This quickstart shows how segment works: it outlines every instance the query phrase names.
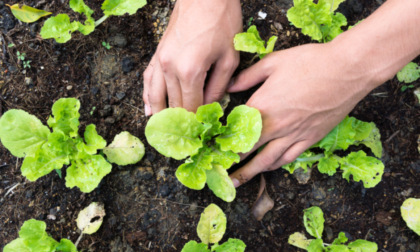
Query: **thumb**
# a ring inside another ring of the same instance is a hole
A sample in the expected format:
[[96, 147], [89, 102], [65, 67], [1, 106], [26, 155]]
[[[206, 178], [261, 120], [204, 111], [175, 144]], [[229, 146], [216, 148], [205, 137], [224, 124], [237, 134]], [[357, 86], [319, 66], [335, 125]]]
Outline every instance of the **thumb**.
[[232, 79], [227, 91], [232, 93], [246, 90], [264, 81], [269, 77], [270, 73], [270, 68], [271, 70], [270, 63], [271, 61], [269, 56], [267, 56], [255, 64], [239, 73], [236, 77]]

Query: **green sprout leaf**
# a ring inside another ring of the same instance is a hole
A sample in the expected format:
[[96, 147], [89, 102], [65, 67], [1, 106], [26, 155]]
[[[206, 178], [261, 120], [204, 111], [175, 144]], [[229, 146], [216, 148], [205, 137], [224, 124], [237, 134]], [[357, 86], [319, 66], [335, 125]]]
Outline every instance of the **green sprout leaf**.
[[409, 198], [404, 201], [404, 202], [401, 207], [401, 213], [402, 217], [407, 224], [408, 227], [412, 230], [418, 235], [420, 236], [420, 199], [413, 198]]
[[347, 242], [348, 240], [348, 239], [345, 234], [344, 232], [340, 232], [337, 238], [335, 239], [334, 240], [332, 244], [337, 245], [343, 244]]
[[103, 9], [105, 15], [109, 16], [113, 15], [118, 16], [125, 15], [123, 14], [127, 13], [130, 15], [136, 14], [137, 10], [141, 8], [147, 4], [147, 0], [105, 0], [102, 5], [102, 11]]
[[205, 136], [202, 136], [202, 138], [208, 140], [212, 138], [214, 136], [220, 133], [221, 133], [221, 129], [222, 125], [220, 121], [218, 120], [224, 115], [223, 110], [220, 104], [216, 102], [214, 102], [214, 103], [201, 106], [197, 109], [196, 116], [198, 121], [205, 124], [212, 125], [209, 129], [205, 131]]
[[42, 28], [40, 33], [42, 38], [44, 39], [48, 39], [53, 38], [55, 39], [57, 43], [64, 43], [71, 39], [71, 33], [77, 30], [79, 26], [77, 22], [70, 22], [70, 17], [66, 14], [58, 14], [57, 16], [49, 18], [50, 19], [46, 20]]
[[60, 242], [56, 248], [55, 251], [64, 252], [77, 252], [77, 248], [76, 248], [75, 244], [73, 244], [70, 240], [66, 239], [61, 239]]
[[216, 142], [220, 145], [221, 150], [226, 151], [230, 150], [236, 153], [242, 152], [243, 153], [249, 152], [252, 148], [258, 141], [260, 137], [262, 128], [262, 120], [260, 112], [256, 109], [245, 105], [241, 105], [234, 108], [227, 118], [227, 124], [226, 129], [221, 135], [216, 138]]
[[19, 4], [9, 5], [5, 4], [10, 7], [11, 10], [13, 15], [19, 20], [26, 23], [30, 23], [34, 22], [38, 20], [42, 17], [47, 16], [52, 14], [51, 12], [47, 12], [43, 10], [38, 9], [25, 5], [19, 6]]
[[405, 83], [411, 83], [415, 81], [420, 78], [420, 69], [419, 65], [413, 62], [410, 62], [401, 70], [397, 73], [397, 77], [398, 81]]
[[76, 22], [78, 25], [78, 29], [82, 34], [87, 35], [94, 31], [95, 27], [95, 21], [92, 17], [92, 15], [94, 11], [87, 6], [83, 1], [84, 0], [70, 0], [69, 4], [71, 9], [78, 13], [83, 14], [86, 16], [86, 20], [84, 24], [80, 23], [81, 22]]
[[14, 156], [18, 157], [33, 156], [48, 139], [48, 135], [50, 134], [50, 130], [36, 117], [22, 110], [12, 109], [3, 114], [3, 115], [0, 119], [0, 139], [2, 143]]
[[265, 44], [266, 44], [264, 40], [262, 40], [257, 29], [255, 25], [253, 25], [248, 28], [247, 32], [241, 33], [236, 34], [234, 38], [234, 44], [235, 50], [247, 52], [252, 53], [256, 53], [262, 58], [267, 54], [273, 52], [275, 44], [277, 40], [277, 36], [272, 36], [269, 40], [266, 48]]
[[52, 115], [47, 122], [50, 127], [55, 131], [60, 131], [69, 136], [74, 137], [78, 136], [79, 118], [80, 116], [79, 112], [80, 106], [80, 100], [73, 98], [61, 98], [54, 103], [52, 107]]
[[208, 250], [208, 245], [203, 243], [198, 243], [195, 241], [189, 241], [188, 243], [184, 245], [183, 250], [182, 248], [181, 252], [210, 252], [209, 248]]
[[203, 244], [218, 243], [222, 238], [225, 232], [226, 228], [226, 221], [227, 223], [226, 217], [222, 210], [218, 206], [214, 204], [210, 204], [204, 211], [201, 215], [201, 217], [197, 227], [197, 233]]
[[[96, 154], [98, 149], [104, 149], [106, 145], [106, 141], [98, 134], [96, 130], [96, 126], [93, 124], [91, 124], [86, 127], [84, 134], [85, 142], [86, 140], [85, 151], [89, 154]], [[143, 153], [144, 151], [144, 146], [143, 148]]]
[[338, 167], [339, 167], [339, 163], [337, 159], [333, 157], [329, 156], [325, 156], [319, 160], [318, 167], [319, 172], [325, 174], [329, 174], [327, 175], [331, 176], [335, 174]]
[[115, 137], [112, 143], [103, 150], [105, 155], [106, 155], [109, 162], [118, 164], [119, 165], [123, 165], [134, 164], [140, 161], [143, 157], [145, 153], [145, 149], [143, 144], [140, 139], [132, 135], [128, 132], [124, 131], [117, 135]]
[[314, 241], [313, 239], [307, 248], [308, 251], [311, 252], [323, 252], [324, 250], [323, 240], [321, 239], [315, 239]]
[[211, 251], [218, 252], [244, 252], [246, 247], [245, 243], [242, 240], [230, 238], [226, 242], [216, 247]]
[[314, 237], [318, 239], [321, 239], [324, 227], [324, 219], [322, 210], [318, 207], [314, 206], [304, 210], [304, 225], [306, 229], [307, 232]]
[[214, 165], [213, 168], [214, 169], [206, 170], [207, 181], [206, 181], [208, 186], [213, 192], [216, 196], [222, 199], [227, 202], [232, 202], [236, 196], [236, 190], [231, 179], [230, 178], [226, 170], [222, 166], [218, 165]]
[[378, 251], [378, 247], [376, 243], [364, 240], [359, 239], [355, 241], [348, 244], [348, 247], [351, 252], [374, 252]]
[[353, 127], [353, 119], [355, 118], [350, 117], [346, 117], [343, 121], [338, 124], [330, 133], [314, 146], [318, 147], [323, 148], [326, 152], [331, 153], [336, 150], [347, 150], [347, 148], [355, 142], [356, 131]]

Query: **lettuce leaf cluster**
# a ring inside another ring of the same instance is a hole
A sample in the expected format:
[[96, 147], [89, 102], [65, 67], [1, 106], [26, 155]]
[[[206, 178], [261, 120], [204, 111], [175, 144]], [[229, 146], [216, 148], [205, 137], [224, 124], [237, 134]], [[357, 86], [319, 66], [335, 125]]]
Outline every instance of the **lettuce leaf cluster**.
[[60, 14], [45, 21], [40, 33], [42, 38], [45, 39], [54, 38], [57, 43], [64, 43], [71, 39], [71, 33], [77, 31], [81, 32], [83, 35], [87, 35], [94, 31], [95, 27], [111, 16], [120, 16], [126, 13], [132, 15], [139, 9], [146, 5], [146, 0], [105, 0], [102, 5], [101, 9], [103, 10], [105, 15], [100, 19], [96, 21], [92, 16], [94, 11], [87, 6], [82, 0], [70, 0], [69, 4], [71, 9], [76, 12], [84, 15], [86, 19], [84, 23], [77, 21], [70, 22], [70, 17], [66, 14]]
[[[342, 177], [349, 181], [351, 175], [354, 181], [363, 181], [364, 188], [371, 188], [377, 185], [381, 180], [384, 170], [384, 164], [379, 159], [382, 155], [382, 144], [380, 140], [380, 134], [378, 129], [374, 123], [369, 123], [358, 120], [353, 117], [346, 117], [343, 121], [332, 130], [329, 134], [316, 144], [302, 154], [293, 162], [282, 167], [292, 173], [297, 169], [301, 168], [305, 171], [314, 164], [318, 163], [317, 167], [320, 172], [331, 176], [335, 174], [339, 167], [342, 171]], [[354, 146], [363, 145], [369, 148], [376, 157], [368, 156], [362, 149], [356, 152], [352, 152], [344, 157], [337, 156], [334, 152], [347, 150], [352, 145]], [[324, 151], [320, 155], [315, 152], [318, 148]]]
[[405, 83], [411, 83], [419, 79], [420, 79], [420, 69], [419, 65], [414, 62], [410, 62], [401, 70], [396, 74], [398, 81]]
[[[65, 165], [70, 165], [67, 169], [66, 182], [66, 186], [70, 188], [77, 186], [83, 192], [90, 192], [96, 188], [104, 176], [111, 172], [112, 166], [102, 155], [97, 154], [97, 150], [106, 148], [109, 151], [105, 154], [112, 157], [121, 155], [115, 154], [129, 148], [137, 151], [137, 153], [131, 153], [135, 158], [127, 156], [127, 158], [132, 158], [130, 163], [135, 163], [143, 157], [144, 153], [144, 147], [140, 141], [141, 147], [130, 142], [126, 143], [125, 148], [120, 143], [119, 148], [106, 147], [106, 141], [97, 133], [95, 125], [91, 124], [86, 127], [83, 139], [78, 133], [80, 123], [79, 118], [80, 101], [74, 98], [63, 98], [56, 101], [52, 108], [52, 113], [47, 122], [52, 131], [46, 126], [36, 117], [22, 110], [13, 109], [6, 112], [0, 119], [0, 139], [2, 143], [14, 156], [24, 158], [21, 168], [22, 173], [29, 181], [35, 181], [39, 178], [50, 173], [51, 171], [60, 169]], [[122, 163], [118, 160], [114, 160], [118, 164]], [[127, 164], [123, 160], [122, 164]]]
[[260, 36], [256, 26], [252, 24], [246, 32], [236, 34], [234, 38], [234, 46], [235, 50], [240, 51], [252, 53], [257, 53], [260, 59], [261, 59], [266, 55], [273, 52], [275, 44], [278, 38], [277, 36], [273, 36], [268, 40], [267, 44]]
[[307, 239], [305, 235], [299, 232], [297, 232], [289, 236], [288, 243], [292, 245], [310, 252], [334, 251], [347, 252], [375, 252], [379, 249], [376, 243], [360, 239], [349, 243], [347, 245], [345, 244], [348, 240], [344, 232], [340, 232], [337, 238], [333, 242], [332, 244], [327, 244], [323, 242], [322, 238], [322, 234], [324, 229], [324, 225], [325, 219], [324, 219], [322, 210], [318, 206], [314, 206], [304, 210], [304, 225], [306, 230], [314, 239]]
[[[226, 230], [226, 225], [227, 221], [226, 217], [224, 213], [218, 206], [214, 204], [210, 204], [204, 211], [201, 215], [200, 220], [197, 227], [197, 233], [202, 243], [198, 243], [195, 241], [189, 241], [183, 248], [181, 252], [241, 252], [245, 251], [246, 246], [242, 240], [229, 238], [225, 243], [219, 245], [218, 242], [222, 239], [224, 234]], [[208, 246], [209, 244], [213, 244], [209, 250]]]
[[262, 121], [260, 113], [257, 109], [242, 105], [234, 108], [227, 118], [227, 125], [223, 126], [219, 119], [225, 114], [219, 103], [214, 103], [200, 106], [195, 114], [182, 108], [168, 108], [152, 116], [147, 125], [145, 131], [146, 138], [150, 145], [163, 155], [179, 160], [187, 158], [184, 164], [180, 165], [176, 172], [176, 176], [180, 182], [191, 189], [200, 190], [207, 184], [216, 196], [228, 202], [232, 202], [236, 195], [236, 191], [226, 170], [230, 168], [232, 164], [240, 162], [239, 152], [244, 153], [250, 151], [261, 135]]
[[46, 230], [46, 226], [45, 222], [32, 219], [29, 220], [24, 222], [19, 232], [19, 237], [8, 244], [4, 248], [3, 252], [33, 252], [37, 251], [48, 252], [53, 252], [57, 251], [64, 252], [77, 252], [77, 248], [70, 240], [66, 239], [61, 239], [59, 243], [47, 234]]
[[302, 33], [309, 36], [314, 40], [321, 42], [327, 42], [332, 40], [341, 33], [344, 31], [340, 28], [347, 25], [347, 18], [342, 14], [335, 11], [341, 3], [346, 0], [319, 0], [318, 3], [314, 3], [313, 0], [294, 0], [294, 6], [287, 11], [287, 16], [289, 21], [298, 28], [301, 28]]

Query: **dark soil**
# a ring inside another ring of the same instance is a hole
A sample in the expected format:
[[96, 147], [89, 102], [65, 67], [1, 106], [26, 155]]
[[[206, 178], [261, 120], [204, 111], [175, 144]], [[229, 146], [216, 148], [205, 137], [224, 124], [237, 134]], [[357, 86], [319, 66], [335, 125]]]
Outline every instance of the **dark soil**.
[[[199, 240], [195, 229], [202, 211], [209, 203], [216, 203], [224, 210], [228, 218], [227, 232], [223, 238], [241, 238], [247, 245], [247, 251], [298, 251], [287, 243], [289, 235], [297, 231], [304, 232], [302, 209], [318, 204], [324, 211], [326, 228], [324, 234], [324, 242], [331, 242], [341, 231], [345, 231], [350, 240], [365, 239], [376, 242], [380, 251], [420, 251], [420, 238], [407, 227], [400, 215], [399, 207], [407, 197], [420, 197], [420, 162], [417, 141], [420, 131], [419, 123], [420, 109], [411, 89], [401, 92], [401, 84], [394, 78], [373, 91], [350, 114], [362, 120], [375, 122], [380, 129], [384, 150], [383, 161], [386, 167], [382, 182], [373, 189], [364, 189], [360, 183], [346, 182], [339, 174], [329, 177], [314, 170], [308, 184], [303, 185], [281, 168], [266, 175], [268, 192], [275, 202], [274, 208], [260, 221], [253, 220], [250, 210], [258, 192], [259, 178], [254, 179], [238, 189], [236, 200], [228, 204], [215, 197], [208, 189], [193, 191], [181, 185], [174, 176], [178, 162], [163, 157], [147, 144], [144, 134], [147, 119], [144, 115], [142, 96], [142, 73], [151, 58], [168, 21], [174, 2], [162, 0], [152, 1], [135, 15], [110, 18], [87, 37], [75, 32], [72, 41], [60, 45], [51, 40], [41, 40], [39, 33], [44, 20], [31, 24], [24, 24], [14, 19], [5, 3], [0, 0], [0, 114], [12, 108], [22, 109], [37, 116], [45, 123], [51, 112], [51, 105], [61, 97], [75, 97], [81, 100], [81, 129], [91, 123], [96, 124], [98, 131], [109, 143], [117, 133], [126, 130], [139, 137], [146, 144], [146, 155], [139, 164], [123, 167], [113, 166], [113, 170], [92, 193], [85, 194], [76, 189], [65, 188], [65, 182], [54, 172], [32, 183], [21, 176], [20, 167], [22, 160], [14, 157], [0, 144], [0, 248], [19, 236], [18, 231], [25, 220], [33, 218], [47, 222], [47, 230], [56, 240], [67, 238], [75, 242], [79, 235], [75, 221], [79, 211], [94, 201], [104, 202], [107, 214], [100, 230], [94, 235], [85, 235], [79, 247], [85, 251], [179, 251], [188, 240]], [[285, 15], [291, 1], [270, 0], [266, 1], [248, 0], [243, 2], [244, 29], [251, 23], [257, 25], [264, 39], [278, 34], [277, 51], [311, 41], [300, 34], [298, 29], [291, 27]], [[382, 1], [367, 1], [349, 0], [339, 8], [351, 25], [366, 17], [376, 9]], [[66, 1], [40, 1], [24, 0], [20, 3], [57, 13], [72, 13]], [[231, 106], [246, 102], [251, 92], [231, 95]], [[26, 60], [31, 60], [29, 69], [24, 69], [16, 55], [17, 51], [26, 53]], [[84, 1], [95, 10], [95, 19], [100, 17], [100, 1]], [[240, 69], [247, 67], [252, 56], [243, 53]], [[266, 20], [258, 20], [258, 11], [267, 12]], [[113, 47], [108, 50], [100, 44], [105, 40]], [[420, 80], [413, 84], [419, 88]], [[73, 14], [70, 18], [79, 18]], [[16, 46], [8, 47], [12, 43]]]

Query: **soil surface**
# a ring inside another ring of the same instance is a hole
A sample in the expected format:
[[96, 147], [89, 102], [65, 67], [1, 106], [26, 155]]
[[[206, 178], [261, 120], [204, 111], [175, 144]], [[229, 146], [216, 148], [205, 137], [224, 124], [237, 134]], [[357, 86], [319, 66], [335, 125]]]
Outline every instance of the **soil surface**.
[[[413, 87], [401, 92], [402, 85], [395, 78], [372, 91], [350, 114], [361, 120], [375, 122], [381, 132], [384, 151], [382, 159], [385, 164], [385, 171], [382, 182], [373, 189], [364, 189], [361, 183], [347, 182], [338, 173], [331, 177], [321, 174], [314, 168], [308, 184], [299, 184], [294, 176], [281, 169], [266, 174], [268, 194], [275, 200], [275, 207], [259, 222], [249, 213], [258, 193], [259, 177], [237, 189], [237, 198], [230, 204], [217, 198], [206, 188], [200, 191], [190, 190], [179, 183], [174, 175], [179, 162], [165, 158], [148, 145], [144, 135], [144, 128], [148, 119], [144, 114], [142, 95], [142, 74], [149, 61], [168, 22], [175, 1], [163, 0], [151, 1], [134, 15], [110, 18], [87, 37], [76, 32], [67, 44], [58, 44], [51, 40], [41, 40], [39, 33], [45, 19], [32, 24], [21, 23], [12, 16], [6, 1], [0, 1], [0, 114], [12, 108], [22, 109], [40, 118], [46, 124], [53, 102], [63, 97], [77, 97], [81, 102], [81, 130], [90, 123], [96, 124], [99, 133], [110, 143], [116, 134], [126, 130], [140, 138], [146, 146], [146, 155], [138, 164], [121, 167], [113, 164], [113, 170], [91, 194], [81, 193], [78, 188], [69, 189], [55, 171], [33, 183], [25, 179], [19, 170], [23, 160], [14, 157], [0, 144], [0, 248], [18, 237], [18, 231], [25, 220], [33, 218], [47, 222], [47, 231], [55, 239], [67, 238], [75, 242], [79, 235], [75, 220], [79, 211], [94, 201], [105, 203], [106, 215], [102, 227], [94, 235], [85, 235], [78, 247], [84, 251], [179, 251], [188, 240], [197, 240], [196, 227], [201, 213], [208, 204], [217, 203], [227, 215], [227, 231], [222, 241], [232, 238], [242, 239], [247, 246], [247, 251], [299, 251], [286, 243], [290, 234], [304, 231], [302, 210], [313, 205], [319, 205], [324, 211], [325, 223], [324, 241], [329, 243], [343, 230], [351, 240], [364, 239], [376, 242], [380, 251], [420, 251], [420, 238], [402, 221], [399, 208], [407, 197], [420, 197], [420, 161], [418, 147], [420, 108], [413, 94]], [[270, 0], [243, 0], [244, 30], [251, 24], [256, 24], [264, 40], [273, 35], [279, 36], [276, 51], [312, 41], [290, 25], [286, 17], [286, 12], [292, 1]], [[338, 9], [347, 17], [349, 24], [353, 24], [371, 14], [382, 2], [378, 0], [349, 0]], [[19, 2], [55, 13], [71, 13], [72, 20], [79, 18], [68, 6], [68, 1], [41, 1], [23, 0]], [[252, 91], [232, 95], [229, 108], [246, 102]], [[100, 1], [86, 0], [87, 4], [95, 11], [94, 18], [101, 18]], [[253, 55], [241, 54], [242, 59], [239, 70], [249, 67]], [[23, 68], [23, 62], [17, 58], [17, 52], [26, 53], [25, 60], [30, 60], [30, 68]], [[257, 18], [260, 11], [267, 13], [265, 20]], [[103, 40], [113, 46], [109, 50], [102, 46]], [[420, 80], [413, 84], [419, 88]]]

